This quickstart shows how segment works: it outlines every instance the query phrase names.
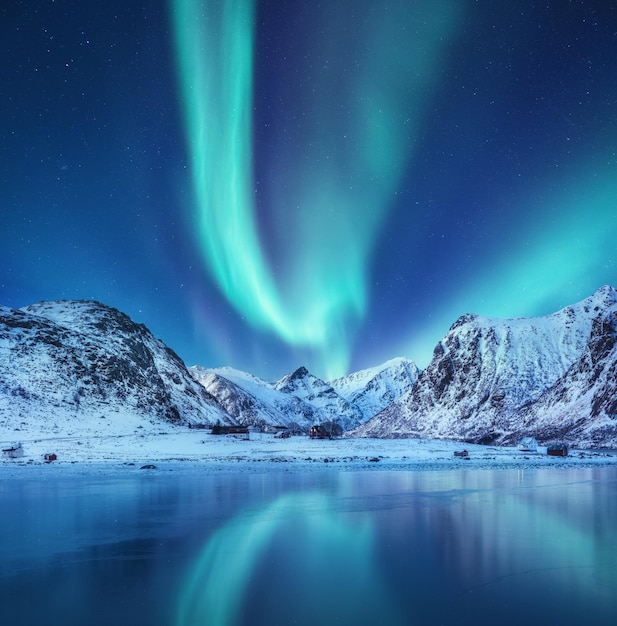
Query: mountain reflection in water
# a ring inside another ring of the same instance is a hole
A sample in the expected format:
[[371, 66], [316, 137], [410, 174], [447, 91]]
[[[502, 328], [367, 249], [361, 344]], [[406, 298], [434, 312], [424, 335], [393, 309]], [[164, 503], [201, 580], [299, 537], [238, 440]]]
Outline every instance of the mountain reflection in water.
[[207, 473], [196, 471], [129, 473], [113, 476], [68, 476], [59, 467], [32, 479], [13, 477], [0, 481], [0, 603], [4, 622], [14, 624], [153, 626], [315, 624], [406, 624], [424, 626], [541, 623], [550, 619], [561, 624], [612, 624], [617, 613], [617, 469], [608, 467], [552, 470], [486, 470], [430, 471]]
[[[329, 496], [311, 492], [284, 495], [258, 512], [239, 515], [218, 531], [208, 540], [184, 591], [177, 625], [184, 626], [205, 623], [215, 626], [233, 624], [242, 612], [242, 599], [248, 597], [247, 589], [253, 580], [253, 601], [244, 611], [249, 624], [253, 610], [261, 623], [288, 623], [315, 624], [326, 615], [333, 623], [356, 624], [380, 619], [391, 625], [404, 623], [401, 612], [395, 611], [396, 601], [385, 585], [373, 552], [374, 530], [368, 515], [354, 522], [345, 519]], [[371, 603], [362, 602], [370, 595]]]

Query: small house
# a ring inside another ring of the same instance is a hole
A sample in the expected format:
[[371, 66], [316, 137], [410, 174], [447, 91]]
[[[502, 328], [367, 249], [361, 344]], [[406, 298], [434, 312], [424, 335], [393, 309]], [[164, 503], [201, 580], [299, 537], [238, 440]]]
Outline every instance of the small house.
[[23, 445], [19, 443], [7, 448], [2, 449], [3, 456], [10, 458], [20, 458], [24, 456]]
[[241, 425], [223, 425], [218, 422], [212, 428], [211, 432], [215, 435], [240, 435], [246, 438], [250, 437], [249, 436], [249, 430], [247, 426]]
[[568, 454], [568, 446], [564, 444], [556, 444], [547, 446], [547, 455], [553, 456], [557, 456], [566, 457]]
[[229, 434], [234, 435], [240, 435], [244, 436], [249, 437], [249, 430], [248, 426], [242, 425], [233, 425], [229, 427]]
[[325, 439], [332, 439], [332, 435], [324, 426], [320, 424], [316, 424], [311, 427], [309, 434], [310, 438]]
[[54, 453], [48, 453], [44, 454], [44, 461], [48, 463], [50, 463], [57, 460], [57, 455]]
[[536, 453], [538, 444], [537, 445], [537, 440], [533, 437], [523, 437], [519, 442], [517, 447], [520, 451], [527, 452], [531, 452]]

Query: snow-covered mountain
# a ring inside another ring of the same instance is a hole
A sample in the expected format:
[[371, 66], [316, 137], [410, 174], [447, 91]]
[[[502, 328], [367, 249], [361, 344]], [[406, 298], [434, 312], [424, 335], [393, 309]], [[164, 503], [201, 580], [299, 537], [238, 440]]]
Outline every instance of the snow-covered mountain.
[[296, 424], [307, 431], [318, 419], [317, 410], [310, 404], [294, 396], [275, 389], [272, 384], [252, 375], [230, 367], [208, 369], [198, 366], [190, 367], [191, 373], [233, 418], [238, 424], [261, 426], [269, 425], [276, 426], [290, 426]]
[[363, 370], [335, 380], [329, 383], [336, 392], [346, 400], [359, 408], [363, 415], [363, 422], [374, 416], [410, 390], [418, 378], [420, 371], [415, 363], [403, 357], [398, 357], [386, 362], [380, 366]]
[[595, 294], [579, 303], [545, 317], [496, 320], [468, 314], [458, 319], [435, 349], [433, 358], [410, 391], [352, 433], [359, 436], [402, 437], [413, 436], [451, 438], [480, 442], [510, 443], [523, 435], [534, 435], [545, 441], [565, 436], [571, 444], [617, 445], [617, 421], [612, 419], [617, 409], [613, 394], [617, 367], [615, 343], [615, 321], [617, 317], [617, 293], [612, 287], [602, 287]]
[[136, 323], [119, 311], [96, 302], [86, 301], [57, 301], [32, 305], [19, 310], [0, 306], [0, 424], [7, 433], [14, 430], [33, 430], [42, 434], [76, 432], [88, 428], [91, 432], [93, 423], [103, 432], [128, 420], [137, 427], [142, 424], [167, 422], [177, 424], [232, 422], [230, 418], [203, 387], [196, 382], [178, 356], [149, 332], [145, 326]]
[[65, 301], [41, 303], [18, 310], [0, 306], [0, 430], [13, 438], [18, 430], [52, 434], [117, 432], [120, 425], [133, 430], [167, 423], [180, 425], [226, 423], [284, 426], [296, 424], [306, 431], [314, 423], [335, 422], [355, 436], [444, 438], [489, 443], [513, 443], [526, 434], [545, 442], [562, 438], [574, 446], [617, 446], [617, 291], [605, 286], [590, 297], [547, 317], [496, 320], [468, 314], [458, 319], [435, 348], [432, 361], [423, 372], [404, 357], [329, 382], [321, 380], [302, 367], [271, 383], [232, 368], [186, 368], [180, 358], [147, 330], [116, 309], [91, 301]]
[[381, 366], [349, 375], [331, 382], [326, 382], [312, 375], [305, 367], [301, 367], [277, 381], [270, 383], [244, 372], [227, 367], [212, 369], [193, 367], [191, 373], [235, 420], [246, 425], [262, 425], [266, 424], [288, 426], [295, 423], [306, 431], [314, 424], [329, 422], [339, 423], [343, 429], [348, 429], [364, 422], [399, 397], [413, 384], [418, 372], [416, 365], [405, 359], [395, 359]]
[[290, 374], [284, 376], [273, 384], [274, 389], [301, 400], [314, 408], [319, 417], [317, 421], [322, 422], [330, 421], [339, 423], [343, 430], [347, 430], [363, 422], [363, 415], [360, 409], [338, 394], [330, 384], [314, 376], [304, 367], [300, 367]]
[[616, 308], [613, 304], [606, 309], [593, 320], [590, 336], [580, 357], [557, 382], [544, 392], [537, 401], [527, 407], [522, 413], [526, 428], [541, 439], [557, 439], [575, 440], [584, 447], [605, 446], [617, 446], [617, 321]]

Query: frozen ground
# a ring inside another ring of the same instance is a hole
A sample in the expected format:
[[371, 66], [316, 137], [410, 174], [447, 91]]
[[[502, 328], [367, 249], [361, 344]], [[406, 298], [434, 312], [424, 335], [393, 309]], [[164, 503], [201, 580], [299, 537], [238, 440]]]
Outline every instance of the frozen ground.
[[[2, 449], [21, 441], [25, 456], [15, 459], [0, 456], [0, 477], [17, 473], [21, 475], [32, 467], [75, 472], [107, 472], [140, 468], [145, 465], [156, 465], [156, 471], [312, 471], [328, 469], [353, 470], [485, 469], [514, 468], [565, 467], [617, 464], [617, 451], [571, 450], [567, 458], [547, 457], [545, 447], [539, 447], [537, 453], [522, 452], [515, 448], [472, 445], [442, 440], [401, 439], [396, 440], [343, 438], [335, 440], [313, 440], [305, 436], [277, 439], [268, 434], [251, 434], [249, 439], [231, 436], [212, 435], [209, 431], [163, 427], [120, 434], [95, 434], [88, 432], [66, 436], [46, 435], [36, 438], [24, 433], [12, 433], [13, 439], [6, 440], [6, 431], [0, 433]], [[49, 464], [44, 462], [45, 453], [56, 453], [57, 460]], [[468, 457], [458, 457], [453, 453], [468, 450]]]

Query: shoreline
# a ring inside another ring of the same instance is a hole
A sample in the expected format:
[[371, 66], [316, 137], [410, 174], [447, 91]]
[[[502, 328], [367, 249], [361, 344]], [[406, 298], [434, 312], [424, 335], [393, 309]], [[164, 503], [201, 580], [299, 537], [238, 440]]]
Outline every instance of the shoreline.
[[[227, 435], [215, 435], [202, 431], [169, 431], [144, 434], [96, 435], [89, 434], [34, 438], [21, 438], [25, 456], [18, 458], [0, 457], [0, 478], [39, 475], [91, 475], [149, 473], [254, 473], [336, 471], [354, 472], [375, 471], [413, 471], [570, 468], [582, 467], [617, 466], [617, 450], [571, 450], [566, 457], [547, 456], [545, 446], [538, 446], [538, 452], [524, 452], [515, 447], [486, 446], [446, 440], [345, 438], [330, 440], [314, 440], [304, 436], [277, 439], [272, 435], [258, 433], [245, 440]], [[44, 454], [57, 454], [57, 460], [45, 462]], [[464, 449], [469, 454], [464, 457], [458, 456]]]

